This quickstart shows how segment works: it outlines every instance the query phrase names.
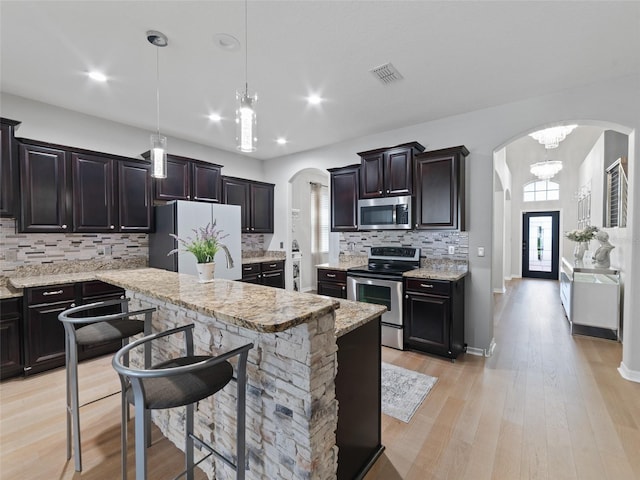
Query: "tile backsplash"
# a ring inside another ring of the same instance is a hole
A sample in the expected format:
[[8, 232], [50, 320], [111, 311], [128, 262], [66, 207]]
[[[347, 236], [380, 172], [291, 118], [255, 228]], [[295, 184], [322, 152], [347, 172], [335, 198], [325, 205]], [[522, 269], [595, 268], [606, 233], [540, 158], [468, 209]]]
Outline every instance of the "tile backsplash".
[[146, 264], [148, 256], [148, 234], [109, 233], [105, 234], [89, 234], [71, 233], [67, 234], [43, 233], [16, 233], [16, 220], [12, 218], [1, 218], [0, 223], [0, 276], [7, 276], [15, 275], [26, 269], [32, 271], [38, 266], [42, 266], [45, 271], [47, 266], [70, 261], [94, 265], [98, 263], [141, 263]]

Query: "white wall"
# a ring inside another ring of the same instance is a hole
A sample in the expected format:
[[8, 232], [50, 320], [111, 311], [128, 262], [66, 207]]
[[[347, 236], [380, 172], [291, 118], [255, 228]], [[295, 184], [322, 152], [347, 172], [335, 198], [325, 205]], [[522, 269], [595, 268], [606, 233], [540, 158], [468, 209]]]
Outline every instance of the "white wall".
[[[322, 148], [267, 161], [266, 180], [277, 184], [288, 181], [292, 172], [307, 168], [331, 168], [358, 162], [355, 152], [417, 140], [429, 150], [463, 144], [471, 151], [467, 161], [467, 200], [470, 274], [466, 283], [466, 341], [472, 347], [488, 349], [493, 336], [493, 316], [491, 270], [493, 180], [493, 152], [529, 132], [560, 121], [570, 121], [578, 123], [587, 119], [595, 119], [624, 126], [629, 130], [640, 127], [640, 79], [636, 75], [549, 95], [481, 110], [359, 138]], [[280, 216], [276, 218], [275, 232], [272, 242], [285, 241], [288, 230], [286, 217]], [[288, 200], [286, 194], [277, 191], [275, 200], [277, 207], [286, 207]], [[478, 246], [484, 246], [488, 256], [479, 257], [475, 254]], [[640, 350], [640, 324], [633, 336]], [[640, 352], [632, 363], [640, 372]], [[513, 191], [512, 200], [517, 195]], [[635, 284], [640, 285], [640, 277]]]
[[[140, 154], [150, 149], [149, 138], [152, 132], [64, 109], [51, 105], [4, 93], [0, 93], [1, 116], [22, 122], [16, 132], [16, 136], [20, 137], [114, 154], [139, 159]], [[263, 180], [263, 161], [179, 139], [168, 137], [168, 153], [223, 165], [223, 175], [240, 177], [255, 180]]]

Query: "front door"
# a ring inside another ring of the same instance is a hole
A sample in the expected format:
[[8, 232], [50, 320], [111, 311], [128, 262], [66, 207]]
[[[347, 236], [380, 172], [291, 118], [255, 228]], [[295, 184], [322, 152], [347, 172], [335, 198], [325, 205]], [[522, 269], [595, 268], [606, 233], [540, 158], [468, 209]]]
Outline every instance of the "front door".
[[529, 212], [523, 213], [522, 252], [522, 277], [550, 279], [558, 280], [559, 256], [559, 211], [548, 211], [546, 212]]

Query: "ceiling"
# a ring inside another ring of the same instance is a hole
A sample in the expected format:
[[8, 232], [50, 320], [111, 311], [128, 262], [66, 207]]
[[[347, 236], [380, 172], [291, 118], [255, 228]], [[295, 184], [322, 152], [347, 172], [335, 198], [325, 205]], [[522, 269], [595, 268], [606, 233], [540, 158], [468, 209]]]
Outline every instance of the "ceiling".
[[[258, 91], [258, 149], [251, 157], [269, 159], [366, 135], [570, 88], [640, 71], [640, 2], [524, 1], [264, 1], [248, 1], [248, 89]], [[1, 32], [1, 91], [153, 131], [156, 124], [156, 52], [160, 58], [161, 130], [164, 134], [235, 152], [235, 92], [244, 86], [244, 1], [0, 1]], [[396, 83], [384, 86], [368, 70], [391, 61], [404, 78]], [[231, 53], [215, 44], [214, 35], [224, 32], [242, 40], [240, 50]], [[145, 32], [153, 28], [168, 35], [169, 45], [159, 51], [147, 42]], [[104, 85], [90, 81], [85, 72], [100, 68], [110, 79]], [[320, 106], [308, 106], [304, 97], [317, 92], [326, 100]], [[224, 117], [216, 124], [206, 117], [215, 111]], [[282, 135], [290, 141], [284, 147], [274, 141]]]

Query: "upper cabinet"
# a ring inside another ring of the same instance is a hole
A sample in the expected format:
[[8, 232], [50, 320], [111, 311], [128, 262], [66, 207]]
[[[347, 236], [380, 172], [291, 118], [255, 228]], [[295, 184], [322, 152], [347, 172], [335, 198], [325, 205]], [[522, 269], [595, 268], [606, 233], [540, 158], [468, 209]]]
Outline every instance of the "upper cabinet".
[[390, 148], [377, 149], [358, 153], [361, 158], [360, 179], [360, 199], [388, 196], [409, 195], [413, 194], [413, 180], [412, 175], [414, 155], [424, 151], [424, 147], [417, 142], [410, 142]]
[[445, 230], [462, 230], [466, 229], [465, 220], [465, 157], [470, 153], [463, 145], [449, 148], [416, 154], [414, 175], [416, 188], [415, 197], [415, 215], [416, 221], [415, 228], [420, 229]]
[[241, 227], [243, 233], [274, 233], [274, 185], [266, 183], [231, 177], [222, 176], [223, 203], [241, 206]]
[[150, 166], [145, 162], [112, 155], [21, 139], [19, 145], [21, 200], [19, 227], [20, 232], [90, 232], [94, 233], [115, 232], [147, 232], [151, 230], [152, 208], [152, 192], [150, 178]]
[[358, 227], [357, 220], [357, 212], [359, 181], [360, 164], [356, 164], [341, 168], [329, 169], [330, 175], [330, 185], [331, 231], [335, 232], [346, 231], [356, 231]]
[[[167, 159], [167, 177], [163, 179], [154, 179], [154, 199], [159, 201], [182, 200], [191, 200], [217, 203], [221, 201], [221, 166], [216, 164], [196, 160], [184, 157], [168, 154]], [[141, 155], [146, 159], [150, 159], [150, 152], [146, 152]]]
[[4, 216], [13, 217], [17, 211], [17, 206], [16, 198], [18, 191], [17, 187], [19, 182], [16, 146], [14, 138], [15, 129], [20, 123], [20, 122], [0, 117], [0, 216]]

